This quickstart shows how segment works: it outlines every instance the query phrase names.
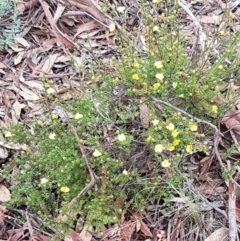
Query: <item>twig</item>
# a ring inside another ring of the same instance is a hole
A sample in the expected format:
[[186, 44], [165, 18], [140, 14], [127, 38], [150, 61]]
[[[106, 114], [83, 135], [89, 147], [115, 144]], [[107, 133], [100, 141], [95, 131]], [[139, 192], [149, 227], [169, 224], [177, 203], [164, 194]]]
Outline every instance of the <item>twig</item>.
[[205, 33], [203, 31], [202, 27], [194, 15], [184, 2], [180, 0], [178, 2], [179, 6], [183, 8], [187, 13], [193, 21], [199, 32], [199, 38], [200, 44], [202, 47], [202, 51], [206, 50], [205, 49], [205, 47], [204, 42], [205, 42], [207, 38]]
[[150, 98], [156, 102], [163, 104], [175, 110], [192, 119], [198, 122], [204, 123], [205, 124], [209, 126], [215, 130], [215, 132], [221, 135], [222, 135], [217, 127], [218, 126], [216, 126], [209, 122], [198, 118], [179, 108], [175, 106], [174, 106], [171, 104], [162, 100], [158, 99], [153, 96], [150, 96]]
[[[236, 239], [237, 231], [236, 214], [236, 186], [230, 179], [229, 184], [229, 186], [228, 191], [229, 189], [228, 196], [228, 214], [229, 220], [228, 218], [229, 224], [229, 241], [235, 241]], [[231, 170], [231, 167], [229, 159], [227, 162], [229, 171]]]
[[[59, 232], [57, 230], [53, 228], [48, 225], [45, 225], [44, 221], [41, 218], [34, 214], [28, 212], [28, 216], [29, 216], [34, 219], [35, 219], [46, 228], [50, 230], [51, 231], [56, 234], [57, 233]], [[22, 214], [24, 217], [26, 214], [26, 212], [25, 211], [20, 209], [11, 208], [8, 210]], [[52, 236], [52, 234], [50, 234], [46, 232], [44, 232], [50, 236]], [[43, 232], [42, 230], [39, 231]], [[39, 226], [41, 226], [40, 224]], [[35, 227], [34, 228], [35, 230]]]
[[191, 190], [204, 202], [211, 207], [216, 211], [221, 214], [227, 219], [228, 218], [226, 212], [220, 209], [210, 202], [203, 196], [198, 192], [196, 190], [193, 186], [194, 185], [189, 184], [189, 182], [188, 178], [184, 175], [178, 170], [176, 170], [180, 173], [178, 174], [181, 174], [186, 181], [190, 190]]
[[94, 172], [91, 167], [84, 149], [79, 137], [75, 128], [73, 125], [71, 125], [69, 117], [67, 113], [65, 113], [68, 124], [70, 126], [75, 137], [78, 145], [78, 147], [81, 153], [83, 158], [84, 158], [86, 166], [90, 175], [91, 180], [90, 181], [78, 194], [77, 196], [72, 199], [68, 205], [70, 206], [74, 204], [79, 197], [84, 194], [91, 188], [96, 185], [96, 179], [98, 178]]

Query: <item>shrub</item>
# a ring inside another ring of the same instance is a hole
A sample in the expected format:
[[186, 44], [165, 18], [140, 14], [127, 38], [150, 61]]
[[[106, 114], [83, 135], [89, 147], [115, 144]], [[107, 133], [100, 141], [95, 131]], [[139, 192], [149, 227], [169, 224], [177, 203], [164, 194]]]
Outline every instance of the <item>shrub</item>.
[[2, 50], [8, 46], [11, 45], [15, 46], [14, 45], [14, 39], [18, 36], [20, 29], [20, 21], [18, 11], [16, 7], [15, 2], [14, 0], [0, 0], [0, 26], [1, 30], [0, 35], [0, 50]]
[[[100, 230], [104, 225], [109, 225], [118, 221], [119, 215], [126, 212], [128, 208], [141, 210], [161, 199], [163, 204], [163, 211], [171, 210], [167, 203], [177, 190], [184, 191], [184, 183], [180, 174], [187, 158], [191, 154], [198, 152], [209, 153], [209, 146], [205, 139], [205, 135], [210, 133], [211, 129], [200, 120], [215, 122], [219, 114], [225, 107], [214, 102], [214, 98], [225, 94], [218, 88], [233, 71], [238, 75], [239, 58], [236, 54], [236, 45], [239, 35], [230, 35], [227, 41], [222, 42], [221, 52], [217, 57], [214, 53], [214, 45], [209, 45], [201, 57], [203, 61], [192, 62], [186, 52], [186, 38], [180, 34], [176, 4], [171, 5], [169, 11], [162, 11], [162, 16], [158, 21], [149, 15], [151, 9], [146, 5], [142, 4], [142, 17], [146, 30], [146, 46], [144, 50], [135, 49], [136, 36], [130, 35], [124, 27], [116, 35], [119, 46], [120, 59], [113, 58], [107, 66], [99, 63], [93, 63], [93, 71], [86, 69], [87, 76], [92, 75], [92, 81], [91, 86], [82, 86], [88, 89], [81, 98], [74, 98], [70, 101], [62, 103], [58, 96], [46, 92], [46, 106], [52, 105], [53, 99], [67, 111], [72, 118], [60, 118], [49, 109], [46, 116], [32, 120], [31, 125], [33, 129], [31, 133], [22, 126], [16, 128], [11, 132], [18, 142], [27, 144], [28, 149], [23, 151], [15, 161], [17, 168], [15, 172], [16, 180], [12, 188], [13, 198], [10, 205], [18, 205], [23, 202], [31, 212], [36, 212], [46, 220], [50, 220], [49, 215], [69, 214], [70, 210], [77, 210], [69, 219], [68, 225], [72, 225], [72, 221], [79, 215], [86, 218], [87, 222]], [[74, 128], [85, 150], [89, 162], [97, 177], [98, 190], [90, 189], [86, 195], [82, 195], [70, 206], [68, 205], [90, 181], [90, 177], [83, 156], [79, 153], [78, 144], [72, 131]], [[98, 73], [94, 68], [94, 64], [98, 65]], [[221, 41], [222, 34], [215, 37]], [[161, 6], [153, 5], [157, 10]], [[125, 200], [122, 205], [119, 199]], [[144, 112], [140, 107], [144, 104]], [[230, 58], [231, 66], [227, 63]]]

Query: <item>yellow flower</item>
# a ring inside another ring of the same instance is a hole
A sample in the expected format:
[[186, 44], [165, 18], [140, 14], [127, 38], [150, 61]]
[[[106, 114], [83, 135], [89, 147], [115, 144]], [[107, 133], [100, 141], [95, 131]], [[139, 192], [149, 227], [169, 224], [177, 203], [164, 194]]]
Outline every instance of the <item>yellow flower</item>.
[[172, 164], [168, 161], [170, 160], [165, 160], [163, 161], [162, 162], [162, 167], [166, 167], [165, 168], [170, 166]]
[[48, 182], [48, 178], [47, 180], [44, 176], [44, 178], [40, 179], [41, 184], [44, 184]]
[[54, 133], [50, 133], [49, 136], [50, 139], [54, 140], [56, 136], [56, 134]]
[[173, 145], [171, 145], [168, 147], [168, 151], [174, 151], [175, 150], [175, 146]]
[[231, 12], [230, 11], [229, 17], [232, 19], [236, 18], [235, 17], [235, 15]]
[[173, 85], [174, 90], [177, 86], [179, 84], [177, 82], [173, 82], [172, 87]]
[[126, 138], [124, 134], [119, 134], [117, 137], [118, 140], [121, 141], [121, 142], [126, 140]]
[[146, 142], [148, 142], [152, 141], [152, 137], [150, 136], [146, 138]]
[[212, 111], [213, 113], [217, 113], [218, 111], [218, 107], [215, 105], [212, 106]]
[[119, 13], [123, 13], [125, 9], [125, 7], [123, 6], [121, 6], [117, 8], [117, 10]]
[[219, 33], [220, 36], [224, 36], [225, 34], [226, 33], [222, 30], [220, 30]]
[[115, 25], [114, 24], [110, 24], [109, 26], [109, 30], [110, 32], [114, 32], [115, 30]]
[[53, 88], [49, 88], [48, 87], [47, 92], [48, 95], [53, 94], [56, 92]]
[[175, 127], [173, 123], [169, 123], [166, 127], [169, 131], [173, 131]]
[[160, 1], [158, 0], [153, 0], [153, 3], [158, 3]]
[[154, 56], [154, 52], [152, 50], [150, 53], [151, 56]]
[[70, 189], [68, 187], [64, 186], [62, 187], [61, 188], [61, 192], [62, 192], [66, 193], [70, 191]]
[[172, 145], [174, 146], [174, 147], [179, 145], [180, 144], [180, 140], [179, 139], [175, 139], [177, 140], [174, 140]]
[[188, 153], [192, 153], [192, 145], [187, 145], [186, 148], [186, 152]]
[[5, 133], [5, 137], [12, 137], [12, 133], [8, 131]]
[[159, 124], [159, 120], [155, 119], [152, 121], [153, 125], [153, 126], [157, 126]]
[[23, 109], [27, 106], [24, 104], [20, 104], [20, 108]]
[[124, 169], [122, 173], [125, 175], [128, 175], [128, 171]]
[[39, 97], [35, 95], [33, 97], [34, 102], [35, 101], [39, 100]]
[[164, 75], [160, 73], [157, 73], [155, 76], [157, 79], [162, 80], [164, 79]]
[[223, 67], [224, 66], [220, 65], [219, 64], [218, 69], [223, 69]]
[[140, 65], [136, 62], [135, 62], [131, 65], [135, 68], [138, 68], [139, 66]]
[[82, 118], [84, 116], [82, 114], [78, 113], [76, 113], [74, 117], [74, 119], [76, 119], [77, 120]]
[[179, 131], [177, 130], [173, 130], [172, 132], [172, 136], [175, 137], [177, 137], [179, 133]]
[[217, 22], [219, 18], [219, 17], [215, 15], [213, 16], [212, 17], [215, 22]]
[[103, 153], [99, 152], [96, 148], [93, 153], [93, 156], [96, 157], [103, 155], [101, 154]]
[[162, 61], [156, 61], [154, 64], [154, 66], [158, 69], [162, 68], [163, 66]]
[[52, 117], [52, 119], [58, 119], [59, 115], [58, 117], [58, 114], [53, 114]]
[[153, 28], [153, 32], [159, 32], [159, 27], [158, 26], [154, 26]]
[[193, 124], [190, 125], [190, 130], [194, 132], [195, 131], [197, 131], [197, 127], [198, 129], [197, 125]]
[[163, 151], [163, 146], [161, 144], [157, 144], [155, 147], [155, 152], [160, 153]]
[[180, 98], [184, 98], [184, 94], [180, 94], [179, 96]]
[[139, 80], [139, 75], [137, 74], [133, 74], [132, 77], [133, 80]]
[[156, 90], [160, 87], [160, 83], [155, 83], [153, 86], [154, 89]]

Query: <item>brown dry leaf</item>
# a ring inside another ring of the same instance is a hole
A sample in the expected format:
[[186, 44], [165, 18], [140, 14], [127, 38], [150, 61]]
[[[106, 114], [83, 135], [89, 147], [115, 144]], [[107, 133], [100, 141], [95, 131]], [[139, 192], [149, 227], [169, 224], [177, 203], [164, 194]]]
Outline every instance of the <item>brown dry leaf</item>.
[[120, 225], [116, 224], [114, 225], [109, 228], [105, 230], [102, 236], [102, 240], [104, 241], [108, 241], [119, 240], [119, 226]]
[[82, 240], [79, 234], [80, 233], [75, 232], [74, 230], [70, 229], [69, 234], [69, 235], [64, 238], [64, 241], [84, 241], [86, 240]]
[[4, 213], [2, 209], [0, 209], [0, 226], [4, 221], [5, 217]]
[[228, 129], [238, 131], [236, 132], [240, 131], [240, 110], [231, 110], [225, 114], [221, 121], [222, 124], [225, 124]]
[[230, 240], [228, 238], [228, 232], [229, 232], [227, 228], [223, 227], [222, 228], [215, 230], [209, 237], [204, 240], [207, 241], [226, 241]]
[[95, 3], [94, 3], [90, 0], [68, 0], [69, 3], [73, 6], [79, 7], [79, 8], [84, 10], [92, 15], [99, 20], [103, 22], [105, 22], [106, 18], [106, 16], [99, 10], [99, 6]]
[[99, 23], [95, 21], [90, 21], [92, 22], [86, 22], [88, 23], [81, 24], [77, 26], [77, 33], [74, 35], [73, 40], [81, 33], [85, 31], [89, 31], [94, 29], [100, 26], [100, 24]]
[[147, 105], [148, 104], [143, 103], [142, 105], [141, 103], [139, 107], [140, 111], [140, 118], [142, 126], [147, 129], [149, 127], [150, 117], [150, 111]]
[[25, 39], [21, 37], [17, 37], [16, 39], [15, 37], [15, 41], [20, 44], [23, 46], [21, 47], [29, 48], [30, 46], [30, 45]]
[[213, 180], [215, 181], [211, 183], [211, 184], [207, 182], [204, 183], [200, 186], [195, 188], [199, 191], [200, 194], [204, 195], [208, 195], [217, 196], [221, 194], [226, 192], [225, 188], [221, 186], [220, 187], [221, 181], [220, 179], [220, 181], [216, 180]]
[[83, 241], [91, 241], [92, 237], [92, 232], [91, 232], [93, 229], [91, 226], [88, 225], [84, 226], [84, 227], [79, 236], [81, 237], [79, 238]]
[[200, 20], [201, 23], [208, 24], [219, 24], [222, 20], [222, 16], [217, 16], [217, 17], [205, 15], [201, 15]]
[[33, 239], [35, 241], [49, 241], [52, 239], [48, 237], [43, 235], [37, 235], [39, 236], [34, 236]]
[[24, 51], [22, 51], [18, 53], [14, 59], [14, 65], [18, 65], [22, 60], [24, 55]]
[[120, 228], [120, 239], [123, 240], [131, 240], [131, 237], [135, 229], [135, 223], [130, 220], [128, 221], [123, 221], [125, 222], [121, 223]]
[[145, 235], [149, 237], [152, 237], [153, 236], [150, 230], [147, 226], [142, 220], [142, 219], [138, 214], [134, 213], [133, 212], [133, 216], [132, 216], [135, 221], [137, 222], [139, 221], [141, 225], [140, 228], [141, 232]]
[[[8, 156], [8, 150], [4, 147], [0, 145], [0, 159], [4, 159], [3, 160], [7, 158]], [[1, 182], [1, 177], [0, 180]]]
[[21, 104], [17, 101], [12, 105], [12, 109], [11, 111], [13, 124], [17, 125], [15, 124], [17, 124], [20, 117], [21, 109]]
[[237, 199], [236, 202], [235, 207], [236, 205], [236, 219], [239, 223], [240, 221], [240, 199]]
[[0, 184], [0, 202], [7, 202], [11, 200], [11, 195], [9, 190], [2, 184]]
[[27, 2], [22, 1], [18, 1], [16, 4], [19, 11], [22, 13], [26, 10], [30, 9], [39, 4], [39, 0], [31, 0]]
[[42, 72], [45, 73], [49, 73], [53, 66], [55, 62], [58, 57], [59, 54], [55, 54], [48, 56], [48, 57], [44, 64], [42, 68]]
[[63, 46], [63, 48], [65, 44], [68, 48], [73, 49], [74, 49], [74, 43], [66, 36], [61, 32], [57, 26], [56, 22], [54, 20], [58, 19], [60, 15], [64, 10], [65, 6], [64, 8], [61, 4], [58, 4], [57, 10], [54, 19], [53, 18], [49, 9], [50, 8], [48, 4], [44, 1], [43, 0], [39, 0], [43, 8], [47, 18], [49, 22], [56, 37]]

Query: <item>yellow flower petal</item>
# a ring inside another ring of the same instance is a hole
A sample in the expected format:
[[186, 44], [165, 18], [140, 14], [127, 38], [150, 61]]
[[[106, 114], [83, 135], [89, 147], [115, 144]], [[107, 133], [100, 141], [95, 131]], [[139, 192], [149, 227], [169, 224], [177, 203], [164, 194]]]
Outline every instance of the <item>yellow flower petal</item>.
[[126, 140], [126, 138], [124, 134], [119, 134], [117, 137], [118, 140], [121, 141], [121, 142]]
[[175, 127], [173, 123], [169, 123], [166, 127], [169, 131], [173, 131]]
[[171, 146], [168, 146], [167, 150], [168, 148], [168, 151], [174, 151], [175, 150], [175, 146], [173, 145], [169, 145]]
[[122, 173], [125, 175], [128, 175], [128, 171], [124, 169]]
[[9, 131], [7, 131], [4, 136], [7, 137], [12, 137], [12, 133]]
[[54, 133], [50, 133], [49, 136], [50, 139], [54, 140], [56, 136], [56, 134]]
[[117, 10], [119, 13], [123, 13], [125, 9], [125, 7], [123, 6], [121, 6], [117, 8]]
[[47, 92], [48, 95], [53, 94], [56, 92], [53, 88], [49, 88], [48, 87]]
[[174, 140], [172, 145], [174, 146], [174, 147], [179, 145], [181, 141], [179, 139], [175, 139], [177, 140]]
[[153, 32], [159, 32], [159, 27], [158, 26], [154, 26], [153, 28]]
[[158, 69], [162, 68], [163, 66], [162, 61], [156, 61], [154, 64], [154, 66]]
[[48, 178], [47, 180], [44, 176], [44, 178], [40, 179], [41, 184], [44, 184], [48, 182]]
[[157, 73], [155, 76], [157, 79], [162, 80], [164, 79], [164, 75], [160, 73]]
[[173, 130], [171, 134], [172, 134], [173, 137], [177, 137], [179, 133], [179, 131], [177, 130]]
[[114, 24], [110, 24], [109, 26], [109, 30], [110, 32], [114, 32], [115, 30], [115, 25]]
[[154, 89], [156, 90], [160, 87], [160, 83], [155, 83], [153, 86]]
[[195, 131], [197, 131], [197, 127], [198, 129], [197, 125], [193, 124], [190, 125], [190, 130], [194, 132]]
[[192, 152], [192, 145], [187, 145], [186, 148], [186, 152], [191, 154]]
[[139, 67], [139, 64], [136, 62], [135, 61], [132, 65], [132, 67], [137, 68]]
[[70, 191], [70, 189], [68, 187], [64, 186], [62, 187], [61, 188], [61, 192], [62, 192], [66, 193]]
[[139, 80], [139, 75], [137, 74], [133, 74], [132, 77], [133, 80]]
[[76, 113], [74, 117], [74, 119], [76, 119], [77, 120], [82, 118], [84, 116], [82, 114], [78, 113]]
[[215, 105], [212, 106], [212, 111], [213, 113], [217, 113], [218, 111], [218, 107]]
[[168, 161], [170, 160], [165, 160], [163, 161], [162, 162], [162, 167], [166, 167], [165, 168], [170, 166], [172, 164]]
[[93, 156], [96, 157], [103, 155], [101, 154], [103, 153], [99, 152], [96, 148], [93, 153]]
[[155, 152], [160, 153], [163, 151], [163, 146], [161, 144], [157, 144], [155, 147]]
[[153, 126], [157, 126], [159, 124], [159, 120], [155, 119], [152, 121], [153, 125]]
[[58, 114], [53, 114], [52, 117], [52, 119], [58, 119], [59, 115], [58, 117]]

